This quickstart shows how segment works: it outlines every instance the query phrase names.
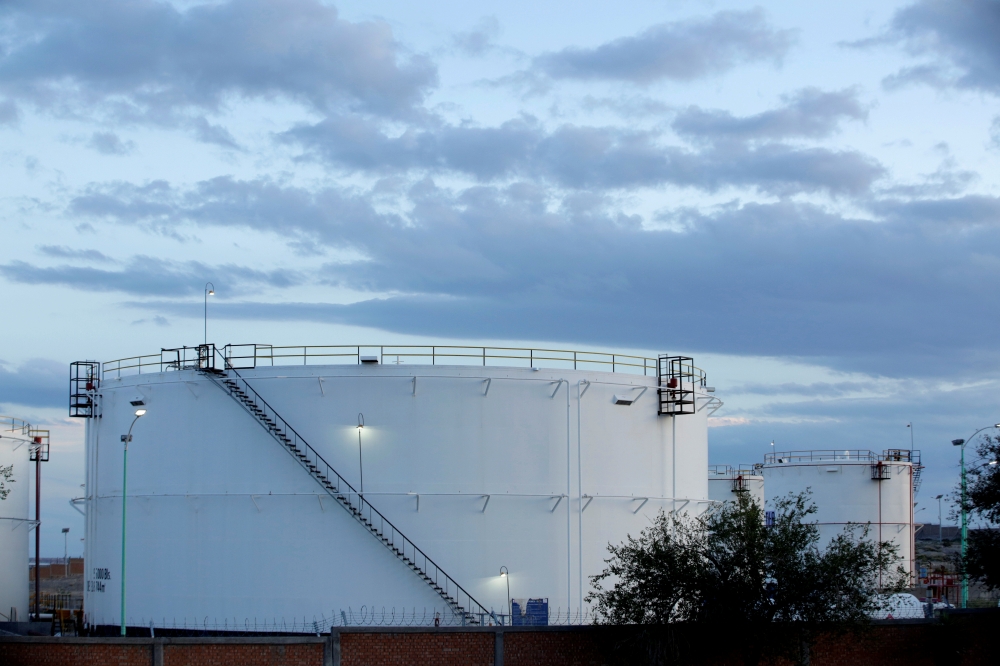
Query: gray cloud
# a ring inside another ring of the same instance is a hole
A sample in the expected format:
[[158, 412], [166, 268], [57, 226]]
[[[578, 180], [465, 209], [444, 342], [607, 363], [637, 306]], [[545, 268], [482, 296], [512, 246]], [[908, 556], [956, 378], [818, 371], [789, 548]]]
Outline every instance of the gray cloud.
[[299, 143], [314, 157], [341, 167], [387, 173], [417, 169], [462, 172], [483, 181], [514, 178], [540, 179], [559, 186], [580, 189], [623, 188], [671, 184], [713, 191], [729, 185], [754, 188], [762, 192], [784, 195], [800, 192], [826, 192], [832, 194], [864, 194], [874, 182], [885, 175], [885, 169], [873, 159], [856, 151], [839, 151], [822, 148], [802, 148], [776, 143], [754, 146], [735, 142], [696, 151], [663, 143], [658, 133], [617, 128], [563, 125], [549, 132], [531, 118], [514, 119], [492, 129], [449, 125], [430, 130], [411, 130], [397, 136], [389, 136], [375, 125], [356, 117], [327, 119], [315, 125], [298, 127], [282, 135], [285, 141]]
[[80, 260], [100, 262], [115, 262], [112, 258], [97, 250], [91, 249], [76, 249], [65, 246], [47, 245], [37, 247], [42, 254], [53, 257]]
[[20, 116], [19, 110], [16, 104], [9, 100], [0, 100], [0, 126], [7, 125], [15, 125], [19, 122]]
[[204, 117], [199, 117], [192, 121], [191, 125], [194, 131], [195, 137], [199, 141], [212, 144], [232, 150], [240, 150], [241, 148], [231, 133], [222, 126], [210, 124]]
[[134, 151], [136, 145], [131, 141], [127, 141], [123, 142], [118, 135], [112, 132], [94, 132], [87, 145], [98, 152], [107, 155], [126, 155]]
[[9, 281], [30, 284], [43, 284], [60, 285], [79, 290], [105, 292], [122, 292], [135, 295], [174, 297], [202, 293], [206, 277], [223, 276], [214, 278], [221, 285], [226, 283], [225, 292], [232, 294], [251, 293], [255, 286], [289, 287], [301, 283], [301, 277], [295, 272], [286, 270], [262, 271], [234, 265], [210, 267], [198, 262], [174, 262], [141, 256], [135, 258], [122, 270], [105, 270], [85, 267], [63, 266], [49, 268], [39, 267], [18, 260], [0, 266], [0, 274]]
[[70, 0], [50, 0], [46, 2], [7, 2], [0, 11], [0, 88], [10, 96], [65, 114], [79, 114], [83, 108], [98, 107], [121, 118], [175, 122], [175, 114], [190, 109], [218, 110], [232, 97], [261, 99], [284, 98], [298, 101], [322, 112], [346, 108], [393, 116], [410, 115], [436, 80], [435, 67], [423, 56], [406, 56], [385, 22], [353, 23], [340, 18], [336, 9], [314, 0], [233, 0], [178, 9], [170, 3], [154, 0], [103, 0], [81, 3]]
[[824, 92], [815, 88], [807, 88], [787, 97], [785, 106], [746, 117], [735, 117], [729, 112], [718, 110], [705, 110], [698, 107], [690, 107], [680, 112], [672, 123], [672, 127], [678, 134], [690, 138], [713, 141], [740, 141], [778, 139], [793, 137], [822, 138], [835, 132], [842, 120], [865, 120], [869, 110], [858, 100], [856, 88], [835, 92]]
[[0, 363], [0, 403], [24, 405], [34, 407], [51, 407], [66, 406], [68, 402], [68, 368], [66, 364], [46, 359], [31, 359], [15, 369]]
[[790, 203], [732, 205], [708, 214], [686, 209], [663, 213], [685, 231], [654, 231], [642, 228], [640, 218], [621, 215], [604, 197], [580, 192], [557, 200], [539, 185], [527, 183], [449, 191], [428, 180], [415, 184], [400, 203], [410, 211], [405, 217], [378, 213], [368, 194], [330, 189], [314, 192], [262, 182], [215, 179], [187, 191], [164, 186], [137, 188], [119, 185], [81, 197], [70, 210], [125, 224], [178, 224], [184, 222], [249, 228], [359, 252], [363, 261], [328, 263], [318, 276], [330, 284], [377, 294], [399, 294], [345, 305], [243, 302], [217, 305], [219, 316], [349, 323], [414, 334], [474, 338], [579, 340], [590, 343], [818, 358], [832, 366], [901, 375], [965, 372], [990, 376], [999, 361], [995, 285], [1000, 272], [1000, 227], [969, 223], [956, 232], [955, 220], [1000, 206], [1000, 199], [966, 197], [918, 202], [884, 202], [872, 209], [879, 221], [845, 218], [811, 205]]
[[721, 11], [708, 18], [656, 25], [636, 35], [620, 38], [593, 48], [572, 47], [537, 57], [534, 62], [534, 69], [553, 79], [617, 80], [648, 84], [661, 80], [689, 81], [728, 70], [744, 62], [779, 62], [794, 42], [794, 31], [778, 30], [769, 25], [761, 8], [748, 11]]
[[888, 219], [901, 224], [929, 226], [958, 230], [979, 227], [1000, 228], [1000, 198], [983, 195], [967, 195], [958, 198], [914, 200], [884, 200], [870, 204], [873, 210]]
[[819, 397], [837, 397], [860, 392], [874, 387], [860, 382], [818, 382], [810, 384], [790, 383], [772, 384], [752, 383], [727, 389], [726, 393], [735, 395], [746, 394], [773, 396], [781, 396], [785, 395]]
[[931, 56], [932, 61], [907, 68], [886, 80], [889, 87], [916, 82], [926, 83], [937, 87], [952, 86], [982, 90], [994, 94], [1000, 94], [1000, 41], [997, 37], [1000, 32], [1000, 5], [994, 0], [964, 0], [957, 2], [946, 0], [919, 0], [895, 13], [886, 35], [867, 43], [893, 41], [903, 43], [912, 54]]
[[452, 38], [452, 45], [465, 56], [480, 57], [497, 48], [494, 41], [500, 32], [500, 23], [496, 16], [488, 16], [480, 20], [472, 30], [455, 33]]

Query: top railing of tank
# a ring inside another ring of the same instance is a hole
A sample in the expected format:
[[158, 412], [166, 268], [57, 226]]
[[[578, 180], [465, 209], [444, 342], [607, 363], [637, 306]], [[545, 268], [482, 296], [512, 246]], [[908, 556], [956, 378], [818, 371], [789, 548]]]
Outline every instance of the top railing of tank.
[[17, 417], [0, 415], [0, 431], [14, 433], [19, 432], [23, 435], [27, 435], [32, 429], [31, 424]]
[[[441, 345], [426, 346], [412, 345], [358, 345], [278, 346], [262, 344], [244, 344], [223, 346], [219, 350], [235, 368], [253, 368], [258, 366], [360, 364], [369, 356], [376, 357], [380, 364], [406, 364], [504, 366], [562, 369], [586, 369], [656, 376], [658, 363], [656, 358], [613, 353], [551, 349]], [[112, 360], [103, 363], [103, 378], [198, 367], [198, 347], [183, 347], [178, 349], [162, 349], [160, 353]], [[705, 387], [706, 375], [702, 369], [690, 366], [698, 385]]]
[[710, 465], [708, 468], [708, 475], [729, 478], [736, 476], [758, 476], [762, 473], [760, 468], [760, 464], [750, 465], [741, 464], [737, 466], [723, 465]]
[[770, 453], [765, 455], [765, 464], [777, 464], [803, 462], [825, 462], [852, 461], [873, 463], [882, 462], [910, 462], [920, 466], [920, 452], [915, 450], [897, 449], [886, 449], [881, 455], [869, 450], [827, 450], [793, 451]]

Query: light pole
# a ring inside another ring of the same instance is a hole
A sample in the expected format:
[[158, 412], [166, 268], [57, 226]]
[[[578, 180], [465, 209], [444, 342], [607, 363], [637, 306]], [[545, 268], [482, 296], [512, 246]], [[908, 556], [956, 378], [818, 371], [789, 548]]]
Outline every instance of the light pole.
[[913, 429], [912, 422], [908, 422], [907, 424], [907, 428], [909, 429], [911, 440], [911, 451], [913, 450], [914, 444]]
[[512, 624], [512, 613], [510, 597], [509, 580], [509, 574], [508, 570], [506, 566], [501, 566], [500, 571], [500, 576], [506, 581], [507, 589], [508, 612], [508, 616], [510, 624]]
[[938, 502], [939, 506], [939, 543], [943, 542], [942, 535], [942, 531], [943, 527], [942, 522], [942, 502], [943, 494], [940, 494], [934, 497]]
[[204, 344], [207, 344], [207, 300], [208, 296], [215, 296], [214, 284], [208, 281], [205, 286], [204, 305]]
[[61, 529], [64, 536], [64, 554], [65, 572], [65, 576], [68, 577], [69, 575], [68, 552], [68, 533], [70, 530], [70, 528], [66, 527]]
[[358, 432], [359, 452], [360, 489], [360, 496], [363, 496], [363, 462], [361, 440], [361, 435], [364, 428], [364, 422], [363, 413], [358, 413], [358, 424], [357, 428]]
[[990, 428], [1000, 428], [1000, 423], [977, 429], [968, 439], [958, 439], [952, 440], [952, 445], [961, 447], [961, 553], [963, 565], [961, 596], [961, 608], [967, 608], [968, 600], [968, 575], [966, 571], [967, 539], [967, 510], [966, 503], [967, 491], [966, 472], [964, 456], [965, 445], [979, 433]]
[[122, 436], [121, 440], [124, 444], [123, 467], [123, 480], [122, 537], [121, 592], [121, 636], [126, 636], [126, 508], [127, 486], [127, 456], [128, 444], [132, 438], [131, 432], [137, 420], [146, 413], [146, 409], [140, 408], [135, 411], [135, 416], [127, 434]]

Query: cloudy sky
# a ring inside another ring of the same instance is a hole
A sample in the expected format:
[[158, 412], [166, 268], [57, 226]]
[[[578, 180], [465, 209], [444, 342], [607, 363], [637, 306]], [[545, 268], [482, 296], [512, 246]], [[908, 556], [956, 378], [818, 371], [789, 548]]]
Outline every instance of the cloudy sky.
[[770, 449], [909, 447], [911, 432], [927, 466], [917, 519], [937, 522], [934, 496], [954, 486], [957, 456], [948, 441], [999, 420], [997, 331], [1000, 284], [1000, 4], [995, 0], [812, 3], [711, 1], [436, 2], [265, 0], [172, 3], [149, 0], [6, 0], [0, 4], [0, 267], [4, 317], [0, 341], [0, 409], [54, 429], [54, 455], [46, 471], [44, 554], [62, 554], [61, 526], [83, 526], [66, 503], [82, 482], [82, 428], [65, 417], [67, 364], [72, 360], [118, 358], [201, 341], [204, 283], [214, 282], [208, 333], [213, 341], [285, 344], [476, 343], [692, 354], [725, 402], [710, 433], [712, 463], [756, 463]]

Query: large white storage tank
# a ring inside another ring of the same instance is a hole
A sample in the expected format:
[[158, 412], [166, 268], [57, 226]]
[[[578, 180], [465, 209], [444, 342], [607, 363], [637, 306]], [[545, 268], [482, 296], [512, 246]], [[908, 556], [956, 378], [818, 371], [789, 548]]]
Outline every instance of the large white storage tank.
[[3, 482], [7, 492], [6, 499], [0, 499], [0, 598], [0, 617], [5, 621], [27, 621], [29, 609], [29, 534], [31, 523], [29, 519], [30, 447], [31, 425], [15, 417], [0, 416], [0, 468], [10, 468], [11, 473], [10, 480]]
[[[513, 598], [547, 599], [552, 621], [580, 621], [587, 611], [588, 577], [602, 571], [608, 546], [642, 530], [659, 510], [700, 511], [707, 505], [707, 409], [719, 401], [706, 392], [704, 374], [687, 360], [648, 359], [606, 354], [472, 348], [288, 348], [252, 347], [201, 350], [200, 361], [191, 349], [105, 364], [99, 382], [96, 363], [74, 371], [77, 416], [87, 416], [87, 455], [86, 614], [93, 625], [117, 625], [120, 612], [123, 436], [133, 422], [137, 402], [148, 411], [135, 423], [128, 453], [127, 622], [133, 626], [191, 626], [192, 621], [218, 627], [305, 618], [323, 623], [357, 620], [360, 609], [383, 611], [388, 621], [421, 623], [438, 614], [444, 624], [474, 621], [447, 604], [447, 594], [467, 611], [507, 612], [507, 582]], [[201, 371], [225, 355], [236, 368], [225, 373]], [[303, 462], [267, 430], [279, 430], [307, 460]], [[328, 493], [317, 474], [337, 488]], [[366, 523], [345, 506], [359, 510]]]
[[764, 480], [760, 466], [742, 465], [737, 466], [723, 465], [713, 465], [708, 468], [708, 496], [710, 500], [717, 502], [734, 501], [740, 493], [746, 492], [763, 508], [765, 503]]
[[822, 546], [849, 524], [870, 525], [869, 538], [896, 543], [902, 564], [912, 578], [914, 558], [913, 497], [919, 482], [921, 468], [918, 451], [891, 449], [878, 454], [867, 450], [824, 450], [780, 452], [766, 455], [763, 470], [765, 492], [768, 503], [792, 493], [810, 490], [818, 511], [814, 516], [820, 532]]

